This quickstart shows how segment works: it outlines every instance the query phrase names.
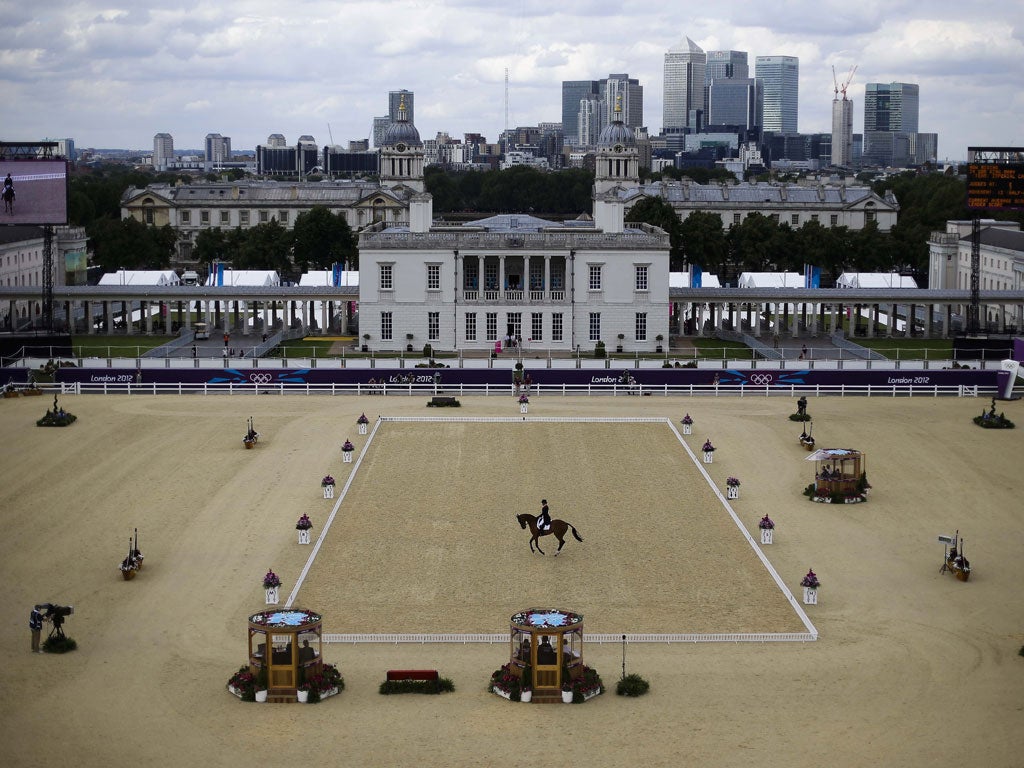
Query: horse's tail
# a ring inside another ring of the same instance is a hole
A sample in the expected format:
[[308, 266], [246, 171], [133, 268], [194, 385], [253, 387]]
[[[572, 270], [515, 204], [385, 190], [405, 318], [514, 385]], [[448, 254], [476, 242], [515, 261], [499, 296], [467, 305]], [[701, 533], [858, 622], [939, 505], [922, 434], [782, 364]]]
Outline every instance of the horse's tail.
[[582, 538], [578, 533], [574, 526], [573, 527], [570, 523], [570, 528], [575, 539], [580, 542], [584, 542]]

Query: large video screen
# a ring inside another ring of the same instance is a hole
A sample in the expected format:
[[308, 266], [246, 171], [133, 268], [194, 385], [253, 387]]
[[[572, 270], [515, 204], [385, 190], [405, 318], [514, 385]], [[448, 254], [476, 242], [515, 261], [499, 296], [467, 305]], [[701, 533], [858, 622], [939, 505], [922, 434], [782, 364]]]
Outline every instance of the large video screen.
[[1024, 209], [1024, 164], [1016, 163], [970, 163], [968, 167], [967, 182], [967, 208], [996, 210], [1007, 209]]
[[63, 160], [39, 159], [21, 159], [17, 160], [0, 160], [0, 178], [2, 205], [0, 216], [0, 225], [59, 225], [68, 223], [67, 204], [68, 198], [67, 175], [67, 162]]

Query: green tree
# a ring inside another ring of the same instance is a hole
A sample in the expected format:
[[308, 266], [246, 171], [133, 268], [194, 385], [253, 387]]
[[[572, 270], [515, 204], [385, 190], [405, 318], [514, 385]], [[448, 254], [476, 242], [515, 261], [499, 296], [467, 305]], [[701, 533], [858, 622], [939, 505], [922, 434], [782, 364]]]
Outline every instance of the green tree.
[[99, 264], [105, 271], [110, 272], [120, 269], [160, 269], [168, 267], [177, 237], [174, 231], [168, 226], [158, 228], [150, 227], [131, 218], [116, 220], [104, 217], [96, 220], [86, 229], [93, 246], [95, 263]]
[[289, 273], [292, 265], [289, 257], [292, 243], [292, 234], [274, 219], [268, 223], [261, 223], [247, 230], [236, 228], [229, 239], [229, 244], [232, 251], [232, 266], [237, 269], [260, 269], [275, 270], [281, 273]]
[[682, 271], [685, 267], [685, 259], [683, 251], [682, 223], [674, 209], [663, 197], [644, 197], [631, 207], [624, 219], [629, 222], [641, 222], [659, 227], [669, 233], [670, 243], [670, 271]]
[[325, 206], [315, 206], [308, 211], [302, 213], [296, 219], [292, 233], [293, 241], [293, 262], [302, 272], [310, 268], [319, 269], [326, 269], [337, 263], [348, 263], [354, 269], [358, 269], [358, 255], [355, 239], [343, 213], [333, 214]]
[[718, 274], [724, 274], [728, 263], [729, 249], [721, 218], [718, 214], [702, 211], [693, 211], [682, 221], [680, 230], [684, 259], [686, 263], [700, 265], [704, 270]]
[[192, 251], [193, 257], [202, 263], [209, 264], [229, 258], [228, 247], [228, 236], [218, 227], [211, 229], [203, 229], [197, 234]]

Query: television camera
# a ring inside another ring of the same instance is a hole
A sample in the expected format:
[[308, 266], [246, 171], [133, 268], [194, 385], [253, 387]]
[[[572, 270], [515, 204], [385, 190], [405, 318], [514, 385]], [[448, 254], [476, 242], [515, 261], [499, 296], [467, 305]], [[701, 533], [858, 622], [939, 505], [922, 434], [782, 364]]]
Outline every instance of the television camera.
[[63, 606], [49, 603], [37, 604], [35, 607], [43, 613], [43, 619], [52, 623], [53, 628], [48, 636], [52, 638], [65, 639], [63, 624], [66, 617], [74, 614], [74, 606]]

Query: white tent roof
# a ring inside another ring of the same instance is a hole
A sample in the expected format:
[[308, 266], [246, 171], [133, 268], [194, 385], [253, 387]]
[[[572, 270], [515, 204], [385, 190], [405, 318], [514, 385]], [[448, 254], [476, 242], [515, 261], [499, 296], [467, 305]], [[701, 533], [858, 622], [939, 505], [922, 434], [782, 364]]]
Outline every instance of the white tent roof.
[[[300, 278], [299, 287], [322, 286], [332, 286], [333, 274], [332, 270], [320, 270], [304, 273]], [[359, 271], [343, 271], [341, 274], [341, 286], [359, 286]]]
[[180, 277], [172, 270], [129, 270], [121, 269], [116, 272], [103, 274], [99, 281], [99, 285], [128, 285], [141, 286], [145, 285], [152, 286], [180, 285]]
[[[245, 287], [260, 286], [281, 286], [280, 278], [277, 272], [272, 270], [242, 270], [224, 269], [222, 286], [241, 286]], [[217, 270], [211, 270], [206, 282], [205, 286], [217, 286]]]
[[843, 288], [906, 288], [914, 289], [919, 288], [914, 278], [896, 273], [843, 273], [836, 282], [836, 287]]
[[[690, 282], [691, 278], [689, 272], [670, 272], [669, 283], [669, 288], [687, 288], [691, 287]], [[718, 288], [722, 287], [718, 276], [710, 273], [704, 272], [701, 279], [703, 288]]]
[[775, 273], [753, 272], [742, 272], [739, 278], [738, 287], [743, 288], [805, 288], [805, 276], [795, 272], [779, 272]]

